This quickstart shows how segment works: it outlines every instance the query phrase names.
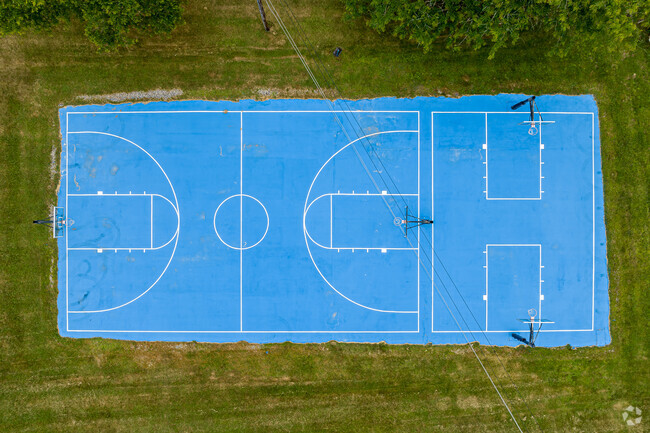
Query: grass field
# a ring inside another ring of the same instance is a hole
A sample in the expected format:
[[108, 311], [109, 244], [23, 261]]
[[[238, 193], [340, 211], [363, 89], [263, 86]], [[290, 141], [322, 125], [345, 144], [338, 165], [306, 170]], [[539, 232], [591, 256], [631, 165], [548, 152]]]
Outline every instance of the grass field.
[[[78, 340], [60, 338], [56, 325], [56, 245], [49, 231], [32, 225], [31, 220], [48, 215], [57, 188], [60, 141], [57, 111], [61, 105], [86, 103], [78, 95], [179, 88], [184, 91], [183, 99], [228, 99], [274, 97], [317, 97], [313, 85], [277, 25], [270, 34], [263, 32], [255, 1], [190, 1], [186, 6], [185, 23], [168, 38], [143, 39], [138, 46], [115, 53], [99, 53], [86, 40], [80, 25], [74, 24], [50, 32], [0, 38], [0, 379], [0, 431], [66, 432], [289, 431], [394, 431], [508, 432], [516, 429], [467, 346], [401, 346], [350, 344], [252, 344], [140, 343], [98, 339]], [[516, 349], [500, 348], [482, 353], [509, 397], [516, 393], [496, 363], [495, 353], [501, 357], [525, 402], [513, 398], [514, 411], [527, 431], [564, 432], [649, 431], [650, 418], [635, 427], [624, 426], [621, 409], [634, 404], [650, 415], [650, 333], [648, 329], [650, 272], [650, 54], [648, 44], [615, 65], [601, 57], [573, 56], [563, 60], [549, 59], [539, 42], [500, 51], [494, 60], [486, 61], [487, 52], [453, 53], [437, 49], [425, 55], [416, 47], [374, 33], [361, 22], [343, 22], [341, 2], [335, 0], [299, 0], [293, 8], [328, 65], [344, 97], [489, 94], [500, 92], [594, 94], [599, 103], [604, 177], [610, 287], [612, 345], [601, 348]], [[338, 60], [328, 54], [336, 45], [345, 49]]]

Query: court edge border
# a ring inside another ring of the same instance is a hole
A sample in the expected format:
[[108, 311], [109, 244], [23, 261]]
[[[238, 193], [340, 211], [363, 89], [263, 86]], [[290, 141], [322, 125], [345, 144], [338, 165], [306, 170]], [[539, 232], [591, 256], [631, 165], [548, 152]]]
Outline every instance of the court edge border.
[[[549, 330], [545, 329], [538, 331], [547, 333], [560, 332], [593, 332], [595, 329], [595, 217], [596, 219], [595, 210], [595, 112], [565, 112], [547, 111], [540, 114], [572, 115], [591, 115], [592, 155], [592, 246], [592, 317], [590, 329], [555, 329]], [[432, 189], [431, 193], [432, 201], [432, 220], [434, 217], [434, 208], [435, 204], [434, 195], [434, 135], [433, 118], [434, 114], [518, 114], [514, 111], [431, 111], [431, 155]], [[431, 289], [431, 334], [441, 333], [456, 334], [465, 332], [476, 333], [502, 333], [521, 332], [521, 330], [499, 330], [495, 331], [481, 330], [466, 330], [462, 331], [442, 330], [434, 330], [434, 304], [435, 293], [433, 279]], [[432, 254], [434, 254], [434, 228], [432, 232]], [[432, 261], [432, 272], [434, 265]], [[434, 279], [436, 274], [433, 271]]]
[[[174, 114], [192, 113], [221, 114], [240, 113], [240, 151], [243, 152], [243, 113], [250, 113], [262, 114], [267, 113], [320, 113], [324, 114], [339, 113], [404, 113], [417, 114], [418, 134], [418, 174], [420, 170], [421, 135], [420, 110], [297, 110], [180, 110], [176, 111], [84, 111], [66, 112], [66, 209], [68, 204], [68, 150], [69, 114], [79, 114], [83, 115], [92, 114]], [[360, 331], [324, 331], [320, 330], [312, 331], [253, 331], [243, 330], [243, 294], [242, 279], [240, 274], [240, 330], [232, 330], [199, 331], [191, 330], [186, 331], [156, 330], [77, 330], [69, 328], [68, 280], [66, 277], [66, 332], [108, 333], [159, 333], [163, 334], [176, 333], [189, 333], [206, 334], [211, 333], [220, 334], [224, 333], [235, 334], [283, 334], [287, 333], [304, 334], [384, 334], [388, 333], [405, 334], [420, 334], [420, 300], [421, 292], [419, 275], [420, 271], [418, 266], [417, 300], [418, 304], [417, 319], [417, 330], [395, 331], [397, 330], [383, 331], [372, 330]], [[68, 273], [68, 265], [67, 230], [66, 233], [66, 276]], [[241, 274], [242, 261], [240, 256], [240, 272]], [[420, 192], [418, 190], [418, 204]], [[244, 163], [241, 157], [240, 164]], [[420, 181], [418, 176], [418, 189]], [[244, 182], [240, 182], [242, 188]]]
[[[420, 322], [418, 313], [418, 331], [170, 331], [93, 330], [69, 330], [68, 297], [68, 282], [66, 277], [66, 332], [127, 333], [228, 333], [251, 334], [266, 334], [270, 333], [281, 334], [287, 333], [304, 334], [335, 334], [356, 333], [363, 334], [396, 333], [402, 334], [419, 333]], [[591, 329], [541, 330], [541, 332], [593, 332], [595, 327], [595, 112], [543, 112], [543, 114], [578, 115], [590, 115], [592, 119], [592, 239], [592, 322]], [[225, 110], [181, 110], [177, 111], [100, 111], [66, 112], [66, 176], [68, 165], [68, 152], [67, 147], [69, 118], [69, 114], [161, 114], [184, 113], [241, 113], [297, 113], [331, 113], [331, 110]], [[431, 111], [431, 171], [432, 219], [434, 215], [434, 169], [433, 114], [515, 114], [509, 111]], [[420, 111], [414, 110], [354, 110], [353, 113], [418, 113], [418, 143], [421, 148], [420, 137], [421, 130], [419, 116]], [[459, 333], [463, 331], [447, 331], [434, 329], [434, 286], [432, 281], [431, 333]], [[508, 331], [475, 331], [466, 331], [467, 332], [484, 332], [491, 333], [520, 332], [516, 330]], [[66, 177], [66, 209], [68, 204], [68, 182]], [[68, 252], [66, 247], [66, 275], [68, 271]], [[432, 254], [434, 249], [434, 235], [432, 231]], [[338, 113], [351, 111], [337, 110]], [[66, 232], [66, 246], [67, 244], [67, 230]]]

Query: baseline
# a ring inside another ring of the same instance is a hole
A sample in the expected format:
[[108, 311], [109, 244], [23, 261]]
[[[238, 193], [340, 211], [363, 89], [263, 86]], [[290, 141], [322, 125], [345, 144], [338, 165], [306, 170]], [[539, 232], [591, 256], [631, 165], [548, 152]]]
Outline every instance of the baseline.
[[[158, 161], [146, 150], [141, 146], [134, 142], [124, 137], [109, 133], [96, 131], [66, 131], [66, 134], [96, 134], [109, 136], [126, 141], [139, 149], [154, 161], [165, 177], [171, 189], [175, 203], [174, 207], [177, 213], [177, 227], [174, 246], [168, 262], [161, 273], [151, 285], [139, 295], [129, 301], [117, 306], [105, 309], [84, 311], [74, 310], [67, 310], [67, 314], [89, 314], [106, 312], [122, 308], [134, 302], [139, 299], [151, 290], [158, 282], [166, 272], [174, 257], [178, 244], [180, 225], [180, 213], [177, 196], [174, 187], [167, 174]], [[68, 239], [66, 234], [66, 303], [68, 306], [68, 288], [69, 280], [68, 265], [69, 261], [68, 256]], [[69, 147], [66, 150], [66, 209], [69, 195], [69, 178], [68, 161]], [[66, 136], [66, 146], [68, 146], [68, 141]], [[68, 324], [67, 331], [70, 331]]]

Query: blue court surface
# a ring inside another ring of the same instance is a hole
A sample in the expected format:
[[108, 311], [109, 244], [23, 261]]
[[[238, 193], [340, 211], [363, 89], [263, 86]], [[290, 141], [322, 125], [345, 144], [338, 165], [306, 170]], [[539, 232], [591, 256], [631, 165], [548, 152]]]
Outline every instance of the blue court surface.
[[60, 110], [62, 138], [61, 180], [54, 233], [58, 243], [59, 329], [62, 336], [154, 340], [226, 342], [312, 342], [337, 341], [444, 344], [471, 341], [497, 345], [521, 345], [511, 334], [528, 337], [527, 310], [536, 309], [536, 319], [548, 320], [539, 333], [537, 346], [605, 345], [610, 342], [607, 268], [597, 105], [591, 96], [538, 96], [537, 133], [532, 136], [528, 109], [510, 110], [523, 94], [450, 98], [378, 99], [354, 101], [286, 100], [227, 102], [185, 101], [158, 103], [67, 107]]

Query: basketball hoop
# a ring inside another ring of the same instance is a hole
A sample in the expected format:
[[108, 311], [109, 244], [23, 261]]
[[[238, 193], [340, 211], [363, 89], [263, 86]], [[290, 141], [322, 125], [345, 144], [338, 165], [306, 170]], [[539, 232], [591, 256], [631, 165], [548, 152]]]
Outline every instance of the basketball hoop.
[[[521, 122], [520, 124], [529, 124], [528, 134], [532, 136], [538, 135], [541, 124], [546, 123], [556, 123], [553, 121], [544, 121], [535, 101], [536, 97], [532, 96], [515, 104], [511, 108], [512, 110], [516, 110], [527, 103], [529, 104], [530, 116], [528, 121]], [[535, 120], [535, 111], [539, 119], [540, 120]]]
[[397, 220], [399, 219], [401, 223], [398, 225], [404, 224], [405, 228], [404, 232], [407, 239], [408, 237], [408, 229], [414, 229], [420, 226], [425, 225], [433, 224], [433, 220], [426, 219], [420, 218], [416, 216], [410, 214], [408, 206], [406, 206], [405, 211], [405, 219], [395, 218], [395, 222], [397, 225]]
[[[51, 220], [47, 221], [48, 226], [52, 227], [53, 237], [56, 238], [62, 237], [65, 231], [66, 227], [75, 223], [71, 220], [67, 222], [64, 208], [53, 206]], [[43, 224], [41, 222], [37, 222], [40, 224]], [[35, 220], [34, 223], [37, 223]]]
[[[531, 307], [527, 312], [529, 319], [517, 319], [518, 321], [529, 325], [529, 338], [527, 339], [515, 333], [511, 334], [513, 338], [526, 344], [531, 347], [535, 347], [535, 342], [541, 330], [543, 324], [552, 324], [556, 322], [545, 319], [539, 319], [535, 320], [538, 314], [537, 310]], [[537, 325], [537, 331], [535, 334], [535, 325]]]

